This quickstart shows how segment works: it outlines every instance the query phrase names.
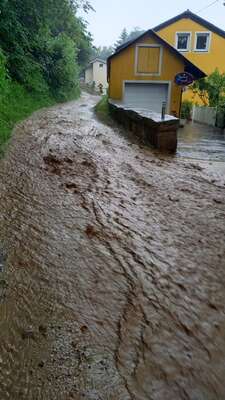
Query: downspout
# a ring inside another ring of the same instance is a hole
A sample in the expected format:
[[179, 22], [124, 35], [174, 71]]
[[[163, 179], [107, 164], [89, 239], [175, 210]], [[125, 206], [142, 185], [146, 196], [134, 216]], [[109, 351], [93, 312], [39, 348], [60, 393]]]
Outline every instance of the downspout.
[[109, 86], [108, 89], [108, 97], [110, 97], [110, 82], [111, 66], [111, 62], [110, 58], [108, 59], [107, 60], [107, 81]]

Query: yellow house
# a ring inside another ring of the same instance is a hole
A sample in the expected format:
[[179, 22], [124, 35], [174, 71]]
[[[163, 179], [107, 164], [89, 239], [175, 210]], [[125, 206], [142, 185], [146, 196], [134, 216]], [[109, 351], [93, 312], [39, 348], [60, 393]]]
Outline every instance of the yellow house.
[[161, 112], [163, 102], [167, 103], [167, 113], [172, 115], [179, 116], [181, 103], [182, 91], [180, 87], [175, 82], [175, 75], [182, 72], [190, 72], [196, 80], [205, 76], [204, 72], [158, 35], [154, 31], [149, 30], [136, 39], [119, 47], [115, 53], [108, 59], [108, 68], [109, 96], [111, 100], [123, 103], [134, 108], [145, 109], [157, 112]]
[[[152, 29], [162, 38], [175, 48], [189, 60], [200, 68], [207, 75], [211, 74], [217, 67], [220, 72], [225, 72], [225, 32], [211, 23], [188, 10], [181, 14], [157, 26]], [[192, 91], [189, 90], [184, 94], [183, 98], [194, 99]]]

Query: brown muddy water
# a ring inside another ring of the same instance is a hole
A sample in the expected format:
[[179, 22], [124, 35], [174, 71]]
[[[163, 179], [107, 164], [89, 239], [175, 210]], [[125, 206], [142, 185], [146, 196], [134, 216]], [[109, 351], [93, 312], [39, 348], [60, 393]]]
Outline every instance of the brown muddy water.
[[8, 152], [0, 164], [0, 400], [80, 400], [148, 400], [204, 400], [225, 399], [225, 261], [225, 181], [209, 174], [203, 167], [192, 163], [158, 155], [148, 148], [139, 145], [116, 127], [108, 127], [95, 119], [92, 108], [98, 99], [85, 93], [80, 100], [39, 112], [18, 126]]

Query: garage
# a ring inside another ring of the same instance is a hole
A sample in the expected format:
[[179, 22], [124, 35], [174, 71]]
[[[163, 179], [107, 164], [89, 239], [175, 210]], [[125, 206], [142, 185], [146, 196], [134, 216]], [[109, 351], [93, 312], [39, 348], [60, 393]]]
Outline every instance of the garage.
[[124, 103], [128, 106], [134, 108], [150, 110], [156, 112], [161, 112], [162, 108], [162, 103], [168, 100], [168, 95], [169, 83], [153, 83], [131, 82], [124, 82]]

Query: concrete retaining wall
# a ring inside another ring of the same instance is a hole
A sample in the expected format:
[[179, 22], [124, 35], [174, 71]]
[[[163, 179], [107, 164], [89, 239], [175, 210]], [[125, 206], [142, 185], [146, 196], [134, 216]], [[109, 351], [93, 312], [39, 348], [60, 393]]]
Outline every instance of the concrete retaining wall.
[[127, 129], [131, 131], [139, 137], [152, 145], [158, 149], [162, 151], [171, 152], [176, 152], [177, 146], [177, 133], [179, 126], [179, 119], [172, 116], [166, 115], [165, 120], [161, 121], [161, 115], [157, 113], [149, 112], [145, 110], [134, 110], [127, 107], [121, 104], [117, 104], [109, 101], [109, 108], [112, 116]]

